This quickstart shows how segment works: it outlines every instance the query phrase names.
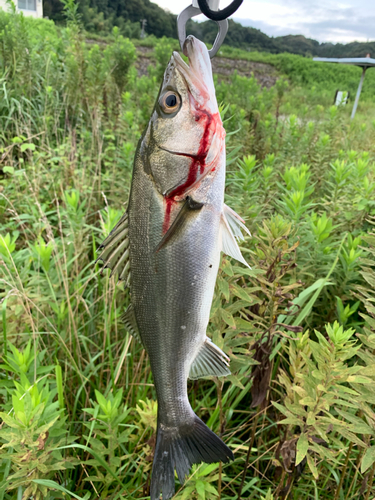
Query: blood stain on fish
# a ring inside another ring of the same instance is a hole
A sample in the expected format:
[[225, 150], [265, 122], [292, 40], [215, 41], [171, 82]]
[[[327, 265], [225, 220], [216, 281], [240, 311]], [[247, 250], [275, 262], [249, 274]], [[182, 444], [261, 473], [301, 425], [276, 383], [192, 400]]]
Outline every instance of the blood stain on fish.
[[171, 213], [172, 205], [174, 202], [174, 200], [173, 199], [169, 197], [165, 197], [166, 208], [165, 209], [165, 213], [162, 231], [163, 231], [163, 235], [164, 234], [168, 231], [170, 223], [170, 217]]
[[[165, 202], [165, 213], [162, 230], [164, 234], [169, 230], [171, 214], [173, 204], [178, 202], [174, 199], [180, 196], [198, 180], [198, 166], [199, 168], [199, 176], [204, 173], [206, 165], [206, 160], [212, 140], [214, 134], [216, 130], [218, 121], [221, 119], [219, 114], [212, 115], [206, 111], [197, 110], [195, 117], [196, 122], [205, 119], [205, 127], [203, 135], [200, 142], [198, 151], [196, 155], [192, 155], [185, 153], [174, 153], [183, 156], [190, 157], [192, 160], [187, 178], [185, 182], [179, 186], [178, 186], [164, 198]], [[211, 170], [215, 171], [215, 166], [213, 166]]]

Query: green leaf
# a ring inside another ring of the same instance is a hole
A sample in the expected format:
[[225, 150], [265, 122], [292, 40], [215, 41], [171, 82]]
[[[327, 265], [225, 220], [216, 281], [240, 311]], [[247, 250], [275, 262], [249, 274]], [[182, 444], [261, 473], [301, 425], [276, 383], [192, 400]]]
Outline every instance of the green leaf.
[[375, 461], [375, 446], [371, 446], [371, 447], [367, 449], [363, 457], [361, 464], [361, 473], [364, 473], [368, 468], [372, 466]]
[[301, 427], [303, 426], [304, 422], [302, 418], [299, 418], [294, 416], [290, 416], [280, 421], [279, 424], [288, 425], [297, 425]]
[[322, 374], [319, 370], [313, 370], [312, 372], [312, 376], [317, 379], [320, 380], [324, 380], [325, 376], [326, 375]]
[[237, 329], [242, 332], [250, 332], [255, 330], [254, 324], [241, 318], [236, 317], [235, 320]]
[[291, 412], [287, 410], [284, 406], [276, 402], [272, 402], [272, 403], [283, 415], [288, 416], [286, 417], [292, 416]]
[[32, 482], [33, 482], [40, 485], [45, 486], [51, 489], [55, 489], [62, 492], [67, 494], [70, 495], [78, 500], [84, 500], [83, 498], [68, 490], [56, 482], [52, 480], [42, 479], [33, 479]]
[[308, 454], [307, 457], [307, 461], [309, 468], [313, 475], [315, 479], [318, 479], [318, 475], [319, 476], [317, 468], [314, 461], [312, 457]]
[[72, 448], [78, 448], [83, 450], [91, 454], [102, 467], [104, 467], [108, 474], [111, 475], [122, 488], [124, 487], [120, 479], [117, 475], [108, 465], [102, 458], [102, 457], [87, 446], [86, 446], [79, 444], [73, 444], [64, 446], [60, 447], [54, 449], [56, 450], [60, 450]]
[[369, 384], [373, 384], [373, 380], [370, 380], [372, 379], [357, 375], [352, 375], [354, 376], [349, 376], [347, 379], [348, 382], [353, 383]]
[[214, 486], [207, 482], [205, 484], [205, 490], [210, 493], [214, 495], [215, 496], [219, 496], [218, 492]]
[[97, 401], [103, 410], [104, 412], [107, 408], [107, 401], [103, 395], [97, 390], [95, 390], [95, 393]]
[[223, 349], [224, 345], [224, 339], [220, 331], [219, 330], [215, 330], [212, 335], [212, 339], [215, 345], [216, 345], [221, 349]]
[[[320, 278], [312, 285], [303, 291], [293, 300], [293, 304], [301, 308], [306, 301], [311, 295], [315, 291], [320, 288], [326, 286], [335, 284], [331, 282], [327, 282], [324, 278]], [[288, 324], [293, 321], [294, 315], [287, 316], [285, 315], [280, 315], [277, 320], [278, 323], [284, 323]]]
[[[300, 404], [304, 406], [308, 406], [312, 407], [316, 405], [317, 401], [309, 396], [306, 397], [301, 399], [300, 398], [299, 404]], [[324, 390], [324, 387], [323, 388]]]
[[306, 410], [299, 404], [290, 403], [287, 399], [284, 401], [285, 407], [292, 413], [290, 414], [295, 414], [304, 417], [306, 417]]
[[14, 174], [14, 169], [15, 171], [14, 167], [8, 166], [4, 166], [2, 169], [4, 173]]
[[355, 415], [352, 414], [348, 412], [338, 408], [335, 408], [337, 412], [345, 418], [345, 419], [353, 424], [352, 430], [357, 434], [366, 434], [371, 435], [373, 432], [372, 428], [368, 425], [367, 425], [365, 421]]
[[199, 478], [200, 477], [206, 476], [208, 475], [218, 468], [219, 464], [220, 463], [213, 463], [206, 466], [201, 467], [197, 474]]
[[226, 309], [221, 308], [220, 310], [221, 316], [224, 321], [226, 324], [234, 329], [236, 328], [236, 323], [232, 315], [225, 310]]
[[229, 261], [228, 260], [224, 260], [221, 267], [222, 271], [226, 274], [231, 277], [234, 275], [232, 267]]
[[226, 377], [226, 380], [229, 381], [235, 386], [241, 389], [244, 389], [244, 387], [239, 378], [232, 374]]
[[23, 152], [27, 150], [28, 149], [32, 151], [36, 150], [35, 149], [35, 144], [29, 143], [25, 143], [20, 146], [21, 153], [22, 152]]
[[244, 275], [244, 274], [251, 277], [255, 277], [260, 274], [264, 274], [265, 272], [264, 270], [258, 269], [254, 269], [244, 268], [237, 266], [233, 266], [233, 270], [235, 274]]
[[298, 440], [296, 448], [297, 448], [296, 460], [295, 465], [298, 465], [305, 457], [307, 453], [309, 444], [307, 436], [305, 434], [301, 434], [300, 438]]
[[61, 367], [58, 363], [55, 367], [56, 382], [57, 388], [59, 405], [60, 409], [64, 409], [64, 401], [63, 382], [62, 371]]
[[339, 261], [339, 259], [343, 245], [347, 237], [346, 233], [341, 241], [340, 246], [336, 255], [336, 257], [328, 273], [325, 278], [321, 281], [319, 286], [314, 294], [309, 301], [299, 313], [297, 318], [291, 323], [295, 326], [299, 326], [302, 322], [310, 313], [324, 286], [327, 286], [329, 277], [330, 277]]
[[352, 432], [346, 428], [344, 427], [345, 423], [341, 421], [339, 425], [333, 425], [333, 430], [337, 432], [347, 439], [351, 441], [361, 447], [366, 448], [366, 444]]
[[313, 412], [309, 412], [307, 417], [306, 424], [309, 425], [314, 425], [316, 421], [315, 418], [315, 416]]
[[177, 497], [181, 500], [184, 500], [192, 498], [192, 494], [194, 490], [194, 486], [187, 486], [189, 487], [185, 487], [183, 492], [182, 492], [181, 496]]
[[230, 296], [229, 285], [229, 283], [224, 279], [220, 278], [219, 277], [218, 282], [219, 289], [223, 296], [225, 297], [226, 301], [229, 301]]
[[205, 483], [202, 481], [198, 480], [197, 482], [196, 480], [196, 490], [200, 498], [200, 499], [205, 500]]
[[16, 428], [20, 428], [21, 426], [17, 421], [10, 416], [3, 412], [0, 412], [0, 417], [9, 427]]
[[[253, 298], [249, 295], [248, 294], [245, 289], [236, 284], [231, 284], [231, 286], [230, 288], [234, 295], [235, 295], [241, 299], [249, 303], [249, 304], [253, 304], [254, 302], [254, 298]], [[256, 302], [256, 297], [255, 300]]]

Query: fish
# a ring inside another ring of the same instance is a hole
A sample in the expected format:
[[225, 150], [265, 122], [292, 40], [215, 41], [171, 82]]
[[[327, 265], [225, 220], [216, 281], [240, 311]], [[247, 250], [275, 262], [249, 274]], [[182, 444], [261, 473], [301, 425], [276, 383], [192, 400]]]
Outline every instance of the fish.
[[100, 260], [130, 289], [130, 304], [123, 317], [125, 325], [132, 335], [141, 342], [148, 353], [158, 402], [156, 444], [153, 463], [150, 492], [151, 500], [170, 499], [175, 493], [175, 470], [182, 485], [193, 464], [222, 462], [227, 463], [234, 458], [231, 450], [194, 412], [188, 399], [187, 380], [213, 376], [220, 377], [230, 375], [228, 356], [208, 338], [206, 333], [222, 251], [248, 266], [240, 251], [238, 240], [243, 239], [242, 230], [250, 234], [242, 218], [224, 203], [225, 175], [225, 133], [216, 98], [210, 58], [205, 44], [194, 37], [188, 36], [183, 47], [188, 65], [177, 51], [173, 53], [164, 74], [163, 81], [148, 125], [139, 141], [135, 155], [130, 195], [126, 212], [101, 246]]

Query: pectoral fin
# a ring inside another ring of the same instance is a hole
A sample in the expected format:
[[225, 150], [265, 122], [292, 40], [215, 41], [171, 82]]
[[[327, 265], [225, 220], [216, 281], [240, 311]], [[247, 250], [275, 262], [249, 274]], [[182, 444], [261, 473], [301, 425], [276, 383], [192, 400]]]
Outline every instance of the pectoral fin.
[[196, 202], [188, 195], [182, 207], [168, 230], [163, 237], [159, 244], [155, 250], [156, 254], [158, 252], [165, 246], [175, 237], [180, 233], [184, 226], [191, 212], [199, 210], [203, 207], [204, 203]]
[[234, 258], [248, 267], [250, 267], [242, 255], [241, 251], [235, 238], [244, 240], [241, 230], [242, 228], [250, 235], [249, 231], [246, 227], [241, 217], [226, 205], [224, 205], [221, 224], [222, 234], [222, 251], [226, 254]]
[[235, 237], [240, 240], [244, 240], [244, 238], [241, 229], [242, 229], [250, 236], [252, 235], [246, 226], [245, 222], [235, 211], [225, 204], [224, 205], [224, 214], [233, 232]]
[[211, 376], [218, 376], [216, 377], [230, 375], [229, 364], [229, 357], [207, 337], [199, 351], [190, 368], [189, 378], [194, 380], [202, 377]]

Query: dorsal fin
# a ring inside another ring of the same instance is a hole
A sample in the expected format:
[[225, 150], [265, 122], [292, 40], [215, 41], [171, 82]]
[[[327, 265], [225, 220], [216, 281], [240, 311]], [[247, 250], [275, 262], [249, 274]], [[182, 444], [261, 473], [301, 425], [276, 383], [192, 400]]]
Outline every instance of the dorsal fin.
[[125, 326], [131, 335], [138, 341], [142, 343], [141, 337], [139, 331], [134, 309], [132, 305], [133, 304], [130, 304], [127, 309], [126, 311], [121, 318]]
[[129, 282], [129, 275], [130, 267], [129, 256], [128, 213], [126, 212], [115, 227], [104, 241], [98, 248], [103, 250], [99, 257], [97, 258], [96, 262], [100, 260], [104, 262], [104, 265], [102, 271], [107, 268], [112, 269], [111, 276], [117, 272], [120, 281], [124, 281]]

